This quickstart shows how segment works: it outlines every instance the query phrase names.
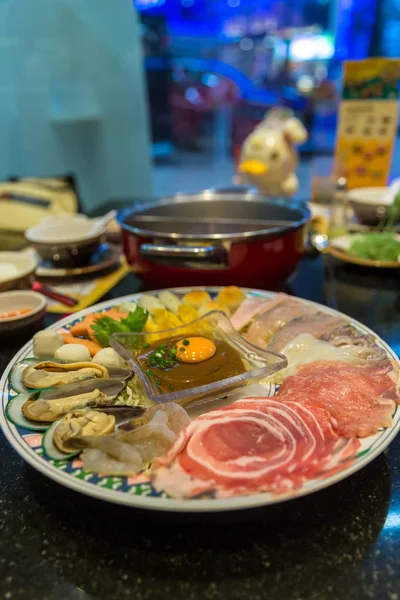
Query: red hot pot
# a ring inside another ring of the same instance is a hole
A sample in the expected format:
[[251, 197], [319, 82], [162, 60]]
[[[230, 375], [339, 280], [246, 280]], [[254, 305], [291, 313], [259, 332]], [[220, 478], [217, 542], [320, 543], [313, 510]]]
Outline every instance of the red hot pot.
[[304, 249], [305, 228], [312, 215], [304, 204], [293, 200], [268, 198], [246, 188], [225, 188], [218, 190], [208, 190], [198, 194], [179, 194], [136, 206], [134, 210], [123, 213], [121, 222], [123, 248], [128, 261], [140, 278], [151, 288], [199, 285], [235, 285], [247, 287], [275, 288], [289, 277], [296, 268]]

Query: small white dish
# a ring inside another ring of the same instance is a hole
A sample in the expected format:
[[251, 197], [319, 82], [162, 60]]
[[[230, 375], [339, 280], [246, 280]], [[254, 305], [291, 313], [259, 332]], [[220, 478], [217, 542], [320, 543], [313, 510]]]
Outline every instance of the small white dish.
[[42, 258], [53, 262], [58, 265], [67, 266], [84, 264], [91, 255], [96, 252], [106, 234], [105, 226], [96, 229], [96, 223], [89, 219], [82, 218], [78, 215], [75, 219], [69, 216], [63, 220], [59, 218], [47, 220], [36, 226], [29, 228], [25, 233], [25, 237], [28, 241]]
[[3, 292], [14, 289], [21, 289], [30, 287], [34, 273], [38, 265], [37, 259], [33, 256], [25, 253], [15, 252], [0, 252], [0, 292]]
[[[13, 331], [20, 328], [29, 326], [43, 318], [46, 310], [46, 300], [44, 296], [36, 292], [28, 291], [11, 291], [9, 292], [0, 293], [0, 327], [0, 332]], [[1, 316], [5, 313], [20, 310], [29, 310], [29, 312], [15, 316], [5, 317]]]
[[29, 228], [25, 234], [26, 239], [33, 244], [51, 244], [56, 245], [70, 243], [91, 241], [97, 238], [105, 230], [93, 230], [93, 223], [87, 219], [73, 219], [67, 218], [65, 222], [60, 220], [60, 222], [52, 221]]
[[353, 189], [348, 192], [348, 200], [360, 222], [375, 224], [385, 216], [387, 207], [391, 205], [392, 202], [388, 202], [388, 198], [387, 194], [389, 187], [366, 187]]

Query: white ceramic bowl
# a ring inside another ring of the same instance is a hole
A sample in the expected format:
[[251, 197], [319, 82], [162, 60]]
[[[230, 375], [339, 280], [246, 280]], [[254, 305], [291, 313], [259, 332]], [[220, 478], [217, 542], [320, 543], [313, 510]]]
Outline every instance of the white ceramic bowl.
[[64, 221], [62, 218], [56, 219], [48, 220], [36, 226], [29, 228], [24, 235], [41, 257], [59, 264], [78, 264], [87, 260], [87, 258], [97, 250], [105, 234], [105, 230], [92, 232], [94, 223], [89, 219], [66, 217]]
[[359, 220], [364, 223], [375, 224], [382, 219], [385, 215], [388, 204], [384, 199], [388, 188], [386, 187], [367, 187], [363, 188], [357, 188], [349, 191], [348, 196], [349, 202]]
[[32, 282], [34, 273], [38, 265], [37, 261], [33, 256], [18, 252], [0, 252], [0, 292], [17, 289], [29, 288]]
[[11, 317], [0, 318], [0, 332], [11, 332], [18, 329], [32, 325], [44, 317], [46, 309], [46, 300], [44, 296], [36, 292], [28, 291], [11, 291], [9, 292], [0, 293], [0, 315], [9, 312], [19, 310], [30, 309], [29, 313]]

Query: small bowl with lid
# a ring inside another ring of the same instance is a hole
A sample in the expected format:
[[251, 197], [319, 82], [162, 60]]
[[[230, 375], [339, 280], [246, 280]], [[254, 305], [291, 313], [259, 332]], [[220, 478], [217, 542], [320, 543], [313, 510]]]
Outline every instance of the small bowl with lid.
[[136, 333], [116, 333], [111, 336], [111, 345], [128, 363], [143, 384], [150, 399], [157, 403], [175, 402], [185, 405], [209, 401], [226, 396], [236, 390], [261, 380], [287, 366], [287, 359], [282, 355], [260, 349], [249, 342], [236, 332], [225, 313], [218, 311], [212, 311], [188, 324], [166, 330]]

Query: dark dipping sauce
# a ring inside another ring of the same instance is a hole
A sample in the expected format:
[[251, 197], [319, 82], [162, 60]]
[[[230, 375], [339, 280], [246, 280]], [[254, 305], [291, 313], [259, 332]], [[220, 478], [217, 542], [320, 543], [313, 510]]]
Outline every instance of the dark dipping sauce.
[[176, 360], [172, 367], [162, 368], [151, 366], [150, 357], [159, 349], [162, 344], [166, 344], [167, 352], [176, 346], [177, 342], [182, 341], [182, 336], [165, 341], [159, 341], [147, 347], [146, 351], [136, 357], [141, 367], [161, 390], [168, 393], [187, 389], [220, 381], [246, 372], [245, 366], [239, 353], [227, 341], [209, 338], [216, 345], [216, 352], [211, 358], [197, 363], [186, 363]]

